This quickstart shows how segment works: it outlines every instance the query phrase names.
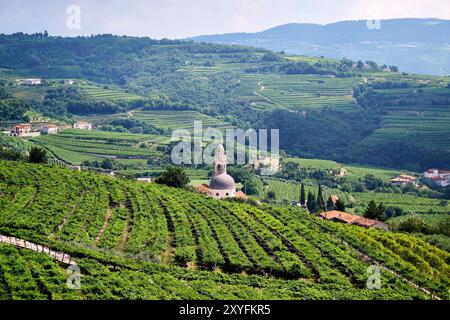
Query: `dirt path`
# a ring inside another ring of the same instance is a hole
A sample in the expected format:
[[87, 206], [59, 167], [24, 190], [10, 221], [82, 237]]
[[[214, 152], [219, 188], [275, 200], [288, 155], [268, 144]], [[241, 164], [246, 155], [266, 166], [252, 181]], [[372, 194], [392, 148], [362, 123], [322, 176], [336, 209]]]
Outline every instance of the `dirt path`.
[[174, 238], [172, 233], [171, 231], [167, 237], [165, 249], [163, 253], [161, 253], [160, 258], [160, 262], [164, 264], [170, 264], [173, 262], [175, 254], [175, 249], [173, 246]]
[[110, 219], [111, 220], [113, 212], [113, 209], [110, 205], [107, 210], [107, 213], [105, 217], [104, 223], [101, 228], [98, 235], [97, 236], [94, 243], [94, 246], [96, 246], [100, 240], [109, 224]]

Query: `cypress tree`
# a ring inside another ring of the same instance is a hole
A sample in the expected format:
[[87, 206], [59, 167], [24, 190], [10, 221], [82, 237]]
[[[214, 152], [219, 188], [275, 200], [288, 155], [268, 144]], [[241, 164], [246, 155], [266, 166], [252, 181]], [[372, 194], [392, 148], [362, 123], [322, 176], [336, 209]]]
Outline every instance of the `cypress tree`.
[[316, 202], [317, 206], [317, 210], [325, 210], [325, 202], [323, 196], [321, 185], [319, 185], [317, 200]]
[[316, 211], [317, 209], [317, 204], [315, 196], [313, 193], [309, 192], [308, 195], [307, 207], [310, 212], [312, 213]]
[[327, 212], [329, 210], [333, 210], [334, 208], [334, 204], [332, 200], [332, 198], [330, 195], [329, 197], [326, 204], [326, 208]]
[[378, 212], [378, 208], [374, 200], [371, 200], [368, 204], [365, 211], [364, 216], [365, 217], [371, 219], [376, 219], [379, 211]]
[[305, 205], [306, 201], [305, 192], [304, 183], [301, 183], [300, 201], [300, 203], [303, 207]]

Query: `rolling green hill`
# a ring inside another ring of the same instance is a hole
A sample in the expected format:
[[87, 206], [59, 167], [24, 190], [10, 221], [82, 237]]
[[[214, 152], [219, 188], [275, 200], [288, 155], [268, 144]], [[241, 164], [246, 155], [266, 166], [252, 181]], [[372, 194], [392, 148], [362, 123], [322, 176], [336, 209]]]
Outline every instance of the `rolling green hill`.
[[[62, 266], [51, 260], [48, 256], [0, 244], [0, 298], [5, 299], [27, 298], [32, 299], [62, 298], [77, 299], [159, 299], [183, 298], [188, 299], [224, 298], [297, 299], [429, 299], [431, 291], [435, 296], [447, 299], [450, 282], [449, 254], [422, 241], [404, 234], [371, 230], [322, 221], [300, 209], [265, 205], [257, 206], [209, 199], [199, 194], [161, 186], [141, 184], [133, 181], [109, 178], [91, 173], [72, 171], [55, 166], [33, 165], [16, 162], [0, 162], [0, 235], [15, 236], [71, 255], [82, 270], [81, 291], [69, 293], [65, 286]], [[367, 268], [373, 264], [381, 267], [381, 289], [372, 290], [366, 288]]]
[[[0, 35], [0, 55], [1, 67], [7, 70], [0, 83], [6, 92], [29, 103], [24, 109], [33, 109], [46, 116], [59, 117], [65, 120], [74, 116], [91, 116], [121, 114], [140, 108], [153, 113], [188, 111], [206, 114], [212, 122], [222, 122], [243, 128], [280, 128], [280, 146], [289, 154], [301, 157], [333, 159], [345, 163], [357, 163], [421, 170], [431, 167], [446, 167], [450, 161], [449, 130], [450, 78], [402, 73], [393, 68], [391, 72], [382, 72], [385, 68], [372, 62], [366, 65], [346, 59], [314, 58], [276, 53], [263, 49], [249, 47], [102, 35], [86, 38], [60, 38], [35, 35]], [[42, 88], [20, 87], [13, 81], [14, 75], [18, 78], [31, 77], [43, 77], [45, 81]], [[64, 87], [56, 79], [80, 79], [82, 86]], [[3, 104], [2, 109], [8, 117], [21, 118], [14, 114]], [[149, 121], [161, 124], [156, 118], [148, 117]], [[188, 128], [187, 118], [179, 124]]]

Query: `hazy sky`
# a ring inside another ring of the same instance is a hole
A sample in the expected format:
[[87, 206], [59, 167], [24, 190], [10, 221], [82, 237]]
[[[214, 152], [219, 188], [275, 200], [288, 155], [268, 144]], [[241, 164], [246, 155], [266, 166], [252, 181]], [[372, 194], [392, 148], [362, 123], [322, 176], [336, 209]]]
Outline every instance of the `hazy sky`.
[[[261, 31], [277, 25], [294, 22], [304, 22], [324, 24], [344, 20], [402, 18], [406, 17], [437, 18], [450, 19], [450, 0], [146, 0], [92, 0], [88, 1], [66, 0], [0, 0], [0, 33], [11, 33], [20, 31], [29, 33], [46, 30], [52, 35], [70, 35], [108, 33], [123, 35], [149, 36], [153, 38], [182, 38], [197, 35], [236, 32], [250, 32]], [[71, 29], [67, 27], [67, 20], [77, 16], [66, 13], [69, 5], [77, 5], [80, 9], [80, 29], [74, 28], [78, 25], [72, 20]]]

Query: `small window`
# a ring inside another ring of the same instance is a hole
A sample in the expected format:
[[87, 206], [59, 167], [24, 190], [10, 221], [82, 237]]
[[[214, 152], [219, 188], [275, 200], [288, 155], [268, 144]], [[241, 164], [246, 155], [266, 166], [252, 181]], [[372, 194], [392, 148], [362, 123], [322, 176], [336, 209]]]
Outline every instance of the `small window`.
[[226, 196], [229, 196], [229, 193], [226, 193]]
[[216, 193], [216, 196], [219, 196], [219, 193]]

